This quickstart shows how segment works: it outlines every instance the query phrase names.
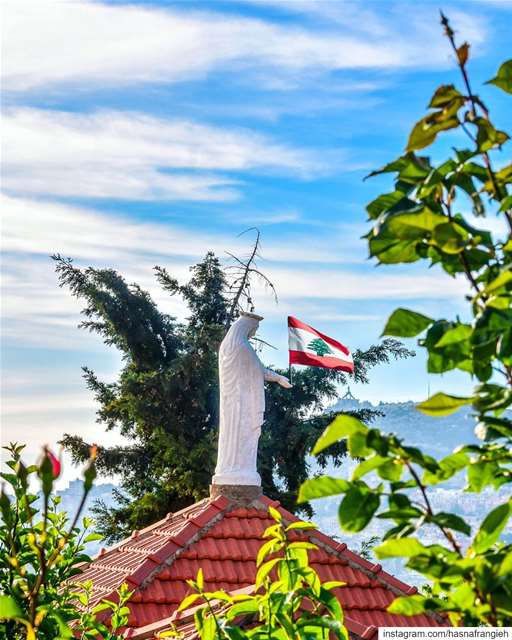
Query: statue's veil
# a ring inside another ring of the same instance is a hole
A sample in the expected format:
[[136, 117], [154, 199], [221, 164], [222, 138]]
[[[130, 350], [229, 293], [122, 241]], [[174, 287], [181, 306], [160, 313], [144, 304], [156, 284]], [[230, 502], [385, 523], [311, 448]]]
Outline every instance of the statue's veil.
[[242, 347], [249, 347], [249, 336], [251, 332], [258, 328], [259, 320], [257, 316], [242, 315], [232, 324], [221, 345], [220, 352], [225, 357], [238, 348]]

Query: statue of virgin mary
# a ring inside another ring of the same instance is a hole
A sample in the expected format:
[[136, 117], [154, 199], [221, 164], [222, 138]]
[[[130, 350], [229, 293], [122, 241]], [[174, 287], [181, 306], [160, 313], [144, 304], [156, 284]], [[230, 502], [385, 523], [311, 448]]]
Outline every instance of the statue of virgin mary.
[[243, 313], [231, 326], [220, 346], [219, 355], [220, 411], [218, 453], [217, 465], [212, 481], [214, 485], [246, 485], [261, 486], [261, 479], [256, 467], [258, 442], [264, 417], [265, 404], [264, 381], [276, 382], [285, 388], [292, 386], [287, 378], [265, 368], [260, 361], [249, 340], [256, 332], [262, 317], [251, 313]]

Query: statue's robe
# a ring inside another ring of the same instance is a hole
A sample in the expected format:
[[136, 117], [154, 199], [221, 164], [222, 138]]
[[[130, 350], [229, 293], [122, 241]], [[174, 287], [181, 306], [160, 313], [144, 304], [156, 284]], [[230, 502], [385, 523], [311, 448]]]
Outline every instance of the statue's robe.
[[249, 338], [254, 335], [259, 323], [258, 319], [248, 316], [241, 316], [232, 325], [221, 344], [219, 355], [220, 417], [217, 467], [213, 479], [213, 484], [260, 485], [261, 479], [256, 468], [258, 442], [264, 417], [265, 404], [264, 387], [264, 380], [276, 380], [279, 376], [271, 370], [265, 368], [249, 342]]

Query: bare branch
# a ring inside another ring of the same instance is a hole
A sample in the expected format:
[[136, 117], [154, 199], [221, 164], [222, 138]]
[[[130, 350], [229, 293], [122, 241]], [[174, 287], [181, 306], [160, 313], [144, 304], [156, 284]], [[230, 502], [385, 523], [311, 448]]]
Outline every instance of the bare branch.
[[260, 280], [264, 283], [265, 287], [269, 287], [276, 302], [278, 301], [275, 287], [269, 278], [263, 273], [259, 269], [256, 264], [256, 258], [261, 257], [259, 252], [260, 246], [260, 233], [259, 229], [252, 227], [242, 232], [238, 237], [250, 231], [256, 231], [256, 238], [250, 254], [247, 258], [241, 258], [229, 252], [225, 252], [236, 264], [226, 266], [226, 270], [230, 270], [233, 275], [228, 286], [229, 290], [233, 295], [226, 324], [229, 327], [239, 312], [242, 311], [242, 301], [245, 301], [250, 311], [254, 311], [254, 306], [251, 295], [251, 281], [254, 277]]

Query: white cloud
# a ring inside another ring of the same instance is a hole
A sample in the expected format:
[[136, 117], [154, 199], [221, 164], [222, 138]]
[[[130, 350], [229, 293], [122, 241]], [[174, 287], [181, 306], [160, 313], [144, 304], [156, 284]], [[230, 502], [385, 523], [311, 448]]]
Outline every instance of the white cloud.
[[[239, 70], [261, 72], [265, 69], [275, 72], [260, 75], [286, 86], [285, 76], [300, 82], [300, 73], [351, 68], [430, 67], [447, 64], [447, 50], [431, 8], [426, 21], [413, 19], [398, 8], [392, 15], [381, 17], [357, 4], [353, 7], [344, 3], [336, 19], [321, 27], [274, 23], [260, 19], [238, 16], [232, 13], [184, 11], [182, 7], [161, 9], [122, 4], [116, 5], [82, 1], [67, 2], [18, 0], [8, 0], [4, 5], [4, 90], [21, 91], [52, 85], [97, 85], [120, 86], [143, 82], [176, 82], [201, 77], [212, 71]], [[485, 36], [485, 28], [476, 16], [464, 21], [464, 14], [459, 11], [457, 19], [459, 30], [470, 32], [473, 43], [481, 42]]]
[[[188, 267], [210, 250], [223, 257], [227, 249], [240, 256], [245, 254], [253, 238], [246, 236], [236, 237], [241, 227], [234, 227], [232, 234], [209, 231], [189, 230], [174, 224], [136, 222], [126, 217], [70, 205], [2, 196], [0, 200], [4, 224], [2, 245], [5, 257], [3, 268], [3, 338], [18, 343], [63, 348], [102, 349], [98, 339], [76, 330], [82, 303], [72, 298], [67, 290], [59, 289], [50, 254], [57, 253], [73, 257], [79, 264], [112, 267], [120, 271], [129, 282], [137, 282], [149, 291], [163, 310], [183, 318], [187, 310], [178, 298], [171, 298], [156, 285], [152, 270], [155, 263], [169, 266], [175, 276], [184, 281], [189, 277]], [[299, 258], [296, 247], [304, 244], [304, 238], [292, 232], [285, 240], [263, 241], [263, 255], [270, 261], [286, 261], [295, 260], [319, 262], [341, 260], [336, 247], [327, 252], [323, 247], [328, 230], [313, 242], [307, 255]], [[348, 247], [343, 259], [357, 259], [355, 247]]]
[[301, 219], [300, 213], [295, 210], [291, 209], [289, 210], [280, 210], [264, 212], [252, 211], [245, 213], [227, 214], [225, 215], [226, 219], [234, 222], [243, 223], [257, 227], [291, 223], [306, 224], [308, 223]]
[[342, 301], [347, 300], [414, 300], [427, 298], [446, 299], [461, 299], [466, 290], [465, 283], [460, 279], [451, 279], [444, 282], [441, 290], [439, 286], [439, 276], [434, 273], [425, 275], [405, 270], [400, 274], [383, 270], [378, 271], [367, 269], [359, 273], [341, 267], [337, 269], [320, 269], [310, 265], [294, 268], [287, 268], [271, 265], [265, 271], [274, 282], [284, 284], [284, 292], [281, 297], [289, 299], [300, 298], [323, 298]]
[[83, 392], [85, 393], [66, 394], [66, 402], [62, 403], [62, 398], [57, 394], [46, 393], [37, 397], [37, 402], [33, 401], [27, 402], [26, 395], [10, 396], [4, 397], [2, 404], [2, 414], [6, 416], [22, 414], [28, 416], [32, 414], [41, 414], [59, 412], [78, 411], [85, 410], [89, 411], [95, 408], [96, 404], [91, 393]]
[[3, 122], [2, 146], [4, 159], [3, 176], [4, 189], [25, 194], [49, 194], [55, 196], [73, 196], [146, 200], [165, 199], [208, 200], [231, 200], [238, 198], [237, 181], [216, 171], [277, 170], [305, 175], [320, 168], [320, 163], [311, 153], [284, 145], [246, 129], [225, 129], [183, 120], [166, 120], [139, 113], [115, 111], [104, 111], [88, 114], [23, 108], [5, 111]]
[[[184, 264], [210, 250], [222, 255], [228, 249], [238, 255], [245, 253], [252, 240], [244, 236], [236, 239], [236, 234], [244, 228], [235, 225], [232, 233], [189, 229], [170, 223], [136, 221], [127, 217], [83, 207], [38, 200], [1, 196], [4, 219], [3, 251], [46, 256], [57, 253], [96, 263], [108, 261], [122, 265], [141, 264], [141, 260], [180, 259]], [[351, 262], [364, 260], [364, 248], [358, 238], [346, 239], [342, 231], [333, 233], [329, 227], [312, 238], [293, 231], [286, 234], [286, 238], [263, 239], [263, 254], [266, 260], [280, 262], [294, 261], [302, 264], [312, 262]], [[338, 248], [337, 241], [344, 242], [343, 253]], [[298, 251], [307, 242], [308, 252]], [[244, 219], [244, 227], [250, 219]], [[275, 216], [280, 215], [276, 209]]]
[[[79, 264], [112, 267], [120, 271], [129, 282], [135, 281], [150, 292], [163, 310], [184, 317], [187, 312], [182, 302], [163, 293], [156, 284], [151, 269], [156, 264], [168, 265], [177, 278], [188, 279], [188, 267], [210, 249], [222, 257], [227, 249], [238, 255], [245, 254], [251, 241], [246, 235], [236, 239], [236, 234], [189, 230], [173, 224], [138, 222], [123, 217], [68, 205], [14, 198], [3, 196], [2, 201], [4, 216], [3, 249], [5, 253], [3, 287], [4, 338], [24, 343], [63, 347], [100, 348], [98, 342], [83, 332], [76, 331], [81, 303], [71, 298], [68, 291], [59, 289], [49, 255], [56, 252], [75, 258]], [[441, 290], [436, 273], [416, 273], [414, 269], [376, 270], [370, 266], [355, 269], [346, 265], [364, 261], [364, 244], [355, 237], [352, 245], [344, 231], [326, 227], [313, 235], [284, 230], [276, 239], [264, 240], [262, 252], [265, 259], [264, 271], [276, 285], [281, 303], [279, 309], [273, 305], [270, 294], [262, 289], [256, 289], [257, 301], [268, 316], [286, 313], [289, 307], [297, 309], [305, 300], [330, 300], [329, 313], [340, 313], [336, 306], [346, 300], [405, 300], [425, 298], [450, 300], [451, 305], [465, 293], [464, 283], [448, 279]]]

